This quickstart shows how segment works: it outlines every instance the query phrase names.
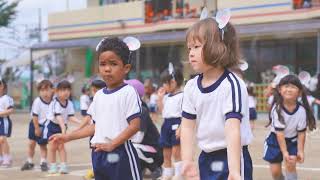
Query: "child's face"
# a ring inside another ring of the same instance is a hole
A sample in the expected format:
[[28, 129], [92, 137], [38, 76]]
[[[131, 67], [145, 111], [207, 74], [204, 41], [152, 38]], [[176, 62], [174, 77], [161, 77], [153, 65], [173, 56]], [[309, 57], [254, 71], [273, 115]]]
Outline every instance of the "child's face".
[[292, 84], [285, 84], [279, 87], [279, 89], [280, 94], [283, 98], [284, 100], [288, 101], [293, 100], [297, 100], [297, 99], [300, 95], [300, 89], [296, 86]]
[[71, 94], [71, 90], [69, 89], [58, 89], [57, 91], [57, 95], [59, 98], [60, 99], [65, 100], [69, 99], [69, 98]]
[[199, 72], [201, 72], [200, 73], [204, 71], [206, 64], [205, 65], [203, 59], [202, 55], [202, 51], [203, 47], [202, 43], [199, 43], [201, 42], [197, 40], [195, 41], [191, 41], [187, 43], [187, 45], [189, 53], [188, 58], [189, 56], [189, 62], [191, 65], [194, 71]]
[[131, 65], [129, 64], [124, 65], [123, 61], [114, 52], [110, 51], [106, 51], [99, 55], [99, 72], [101, 76], [106, 83], [109, 89], [110, 88], [114, 88], [118, 86], [123, 83], [123, 81], [127, 73], [130, 71]]
[[42, 87], [41, 89], [40, 87], [39, 94], [42, 99], [46, 99], [47, 100], [52, 98], [53, 93], [53, 89], [49, 87]]
[[174, 93], [177, 87], [177, 83], [173, 80], [171, 80], [168, 82], [163, 84], [163, 86], [166, 92], [170, 93]]

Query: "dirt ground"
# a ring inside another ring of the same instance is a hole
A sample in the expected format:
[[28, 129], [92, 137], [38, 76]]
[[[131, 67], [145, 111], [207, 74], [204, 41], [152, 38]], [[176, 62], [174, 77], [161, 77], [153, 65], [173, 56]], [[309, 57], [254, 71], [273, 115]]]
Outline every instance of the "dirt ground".
[[[90, 151], [88, 147], [88, 139], [84, 139], [68, 143], [67, 146], [68, 158], [68, 162], [70, 173], [66, 175], [50, 176], [46, 173], [42, 173], [39, 168], [39, 147], [37, 150], [34, 161], [37, 167], [33, 170], [29, 171], [20, 171], [20, 168], [26, 159], [27, 145], [28, 142], [27, 137], [28, 124], [30, 119], [28, 113], [17, 113], [12, 116], [13, 124], [13, 132], [12, 136], [9, 140], [10, 145], [13, 158], [13, 163], [12, 167], [5, 169], [0, 167], [0, 180], [61, 180], [81, 180], [91, 164], [90, 155]], [[298, 170], [299, 180], [320, 180], [320, 130], [312, 133], [308, 133], [305, 152], [305, 156], [306, 158], [304, 163], [298, 165]], [[253, 142], [250, 146], [250, 152], [253, 160], [254, 168], [254, 180], [270, 180], [272, 179], [269, 172], [268, 165], [265, 161], [262, 160], [264, 140], [268, 133], [268, 129], [264, 128], [266, 116], [260, 114], [259, 119], [256, 123], [256, 127], [254, 131], [254, 135], [255, 137]], [[71, 124], [69, 129], [73, 129], [76, 125]], [[159, 122], [158, 126], [160, 126]]]

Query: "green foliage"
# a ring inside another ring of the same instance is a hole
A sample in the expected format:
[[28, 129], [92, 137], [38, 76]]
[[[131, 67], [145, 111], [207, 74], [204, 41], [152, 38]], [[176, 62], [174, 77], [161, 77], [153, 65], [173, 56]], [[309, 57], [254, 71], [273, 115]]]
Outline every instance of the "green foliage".
[[16, 8], [19, 2], [20, 1], [16, 1], [12, 3], [9, 3], [5, 0], [0, 0], [0, 27], [3, 26], [8, 26], [13, 19], [15, 18], [16, 12]]

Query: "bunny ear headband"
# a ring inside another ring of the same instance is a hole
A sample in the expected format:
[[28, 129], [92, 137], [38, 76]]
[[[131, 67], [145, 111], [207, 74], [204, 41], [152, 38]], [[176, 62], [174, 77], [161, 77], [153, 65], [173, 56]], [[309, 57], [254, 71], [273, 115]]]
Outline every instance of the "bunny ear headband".
[[231, 11], [230, 9], [226, 9], [220, 10], [217, 12], [215, 17], [210, 17], [209, 14], [209, 13], [206, 7], [204, 7], [202, 11], [200, 16], [200, 20], [207, 19], [205, 18], [211, 18], [215, 19], [215, 20], [218, 24], [218, 26], [221, 32], [221, 37], [223, 41], [224, 37], [224, 34], [226, 30], [226, 28], [225, 28], [229, 21], [231, 17]]
[[175, 74], [174, 70], [174, 66], [173, 66], [172, 62], [169, 62], [168, 69], [169, 73], [175, 81], [175, 75], [173, 74]]
[[[122, 40], [128, 47], [130, 52], [130, 53], [129, 57], [130, 57], [131, 53], [134, 51], [138, 50], [140, 48], [141, 44], [141, 43], [137, 38], [130, 36], [126, 37]], [[104, 38], [100, 41], [96, 47], [96, 52], [98, 52], [100, 47], [101, 47], [101, 45], [104, 41], [108, 39], [108, 37], [106, 37]], [[130, 59], [132, 58], [129, 58], [129, 62], [130, 62]]]

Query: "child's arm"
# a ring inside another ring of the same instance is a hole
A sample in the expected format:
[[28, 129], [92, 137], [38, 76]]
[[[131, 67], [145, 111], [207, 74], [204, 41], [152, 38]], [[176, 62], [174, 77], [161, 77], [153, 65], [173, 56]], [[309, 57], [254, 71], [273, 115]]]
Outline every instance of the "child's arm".
[[93, 136], [95, 131], [95, 124], [90, 124], [92, 125], [88, 125], [83, 128], [78, 130], [79, 131], [74, 131], [69, 134], [55, 134], [50, 137], [49, 140], [54, 142], [63, 143], [78, 139], [84, 138], [86, 137]]
[[82, 129], [83, 128], [88, 125], [91, 120], [91, 118], [88, 114], [87, 116], [85, 116], [79, 126], [76, 130]]
[[157, 102], [158, 112], [161, 113], [162, 113], [163, 107], [163, 99], [165, 95], [165, 93], [166, 93], [164, 88], [162, 86], [160, 89], [159, 87], [158, 93], [158, 97]]
[[320, 105], [320, 100], [319, 99], [315, 99], [314, 102], [315, 104]]
[[299, 163], [303, 163], [304, 161], [304, 148], [306, 136], [306, 132], [304, 131], [302, 132], [298, 132], [298, 146], [297, 159]]
[[240, 179], [240, 160], [241, 144], [240, 125], [241, 121], [235, 118], [231, 118], [226, 120], [225, 127], [225, 133], [227, 145], [228, 163], [229, 173], [229, 177], [233, 177], [236, 179]]
[[33, 115], [32, 119], [35, 130], [35, 135], [39, 137], [41, 136], [41, 132], [38, 119], [38, 116]]
[[133, 119], [129, 122], [129, 126], [114, 139], [113, 139], [111, 143], [106, 143], [96, 144], [94, 145], [96, 149], [94, 150], [97, 151], [105, 151], [109, 152], [112, 151], [119, 146], [123, 144], [131, 137], [139, 131], [140, 127], [140, 117], [139, 119], [138, 117]]
[[194, 145], [194, 140], [195, 132], [194, 130], [196, 126], [196, 122], [197, 121], [184, 118], [182, 118], [182, 121], [180, 126], [181, 130], [181, 134], [180, 138], [181, 142], [181, 153], [182, 161], [184, 162], [183, 165], [182, 174], [188, 179], [199, 179], [198, 167], [196, 163], [195, 163], [193, 159], [194, 153], [193, 149]]
[[286, 144], [284, 132], [282, 131], [276, 131], [277, 140], [279, 144], [280, 148], [281, 151], [285, 160], [288, 161], [290, 160], [289, 155]]
[[14, 111], [14, 109], [13, 108], [9, 108], [1, 112], [0, 113], [0, 117], [6, 117], [13, 113]]
[[82, 124], [80, 123], [82, 122], [73, 115], [71, 116], [69, 116], [69, 121], [71, 121], [78, 124]]
[[61, 115], [57, 115], [56, 118], [58, 120], [60, 128], [61, 128], [62, 134], [66, 134], [66, 128], [65, 123]]

